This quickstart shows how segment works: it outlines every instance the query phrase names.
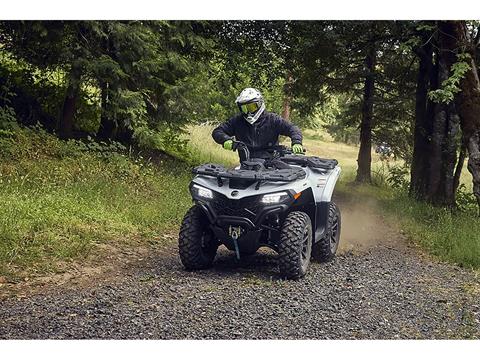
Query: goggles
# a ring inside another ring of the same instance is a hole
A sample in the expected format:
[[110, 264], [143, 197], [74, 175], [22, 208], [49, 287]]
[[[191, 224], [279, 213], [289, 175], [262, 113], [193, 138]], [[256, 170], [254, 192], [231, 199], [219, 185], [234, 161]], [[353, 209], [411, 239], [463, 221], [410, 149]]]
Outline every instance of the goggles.
[[256, 102], [251, 102], [253, 103], [250, 103], [239, 105], [240, 109], [244, 114], [253, 113], [260, 109], [260, 105]]

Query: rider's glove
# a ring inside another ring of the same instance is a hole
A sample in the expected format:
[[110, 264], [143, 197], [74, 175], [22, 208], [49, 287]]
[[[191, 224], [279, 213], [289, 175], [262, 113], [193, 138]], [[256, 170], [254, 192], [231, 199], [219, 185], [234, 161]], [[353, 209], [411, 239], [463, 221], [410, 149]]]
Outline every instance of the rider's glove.
[[224, 149], [229, 150], [233, 150], [233, 140], [228, 140], [223, 143], [223, 145]]
[[303, 154], [304, 150], [302, 145], [300, 144], [295, 144], [292, 146], [292, 150], [294, 154]]

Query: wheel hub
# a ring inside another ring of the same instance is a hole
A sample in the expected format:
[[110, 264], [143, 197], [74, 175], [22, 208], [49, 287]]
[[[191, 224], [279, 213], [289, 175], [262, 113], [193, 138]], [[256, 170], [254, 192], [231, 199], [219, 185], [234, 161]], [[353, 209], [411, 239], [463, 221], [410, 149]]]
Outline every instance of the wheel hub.
[[308, 255], [309, 251], [308, 247], [310, 235], [308, 228], [305, 228], [303, 235], [302, 244], [301, 257], [302, 255], [302, 262], [304, 262], [308, 259]]

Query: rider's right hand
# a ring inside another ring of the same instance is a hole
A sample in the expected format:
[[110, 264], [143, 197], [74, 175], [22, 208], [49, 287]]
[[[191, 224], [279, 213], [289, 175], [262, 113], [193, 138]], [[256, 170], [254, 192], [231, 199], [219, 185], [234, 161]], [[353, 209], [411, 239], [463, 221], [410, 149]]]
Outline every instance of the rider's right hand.
[[223, 145], [224, 149], [229, 150], [233, 150], [233, 140], [228, 140], [223, 143]]

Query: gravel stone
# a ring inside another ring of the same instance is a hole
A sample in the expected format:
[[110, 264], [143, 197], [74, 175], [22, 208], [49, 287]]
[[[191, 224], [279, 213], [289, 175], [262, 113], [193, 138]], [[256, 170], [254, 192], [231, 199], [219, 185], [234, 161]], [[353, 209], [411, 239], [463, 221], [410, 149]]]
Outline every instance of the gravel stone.
[[397, 248], [376, 246], [364, 251], [348, 251], [335, 257], [333, 261], [321, 264], [312, 262], [306, 277], [298, 281], [280, 280], [276, 253], [266, 251], [237, 261], [233, 253], [223, 250], [219, 252], [212, 269], [193, 272], [183, 270], [173, 243], [171, 252], [153, 257], [110, 283], [92, 283], [90, 288], [74, 289], [58, 289], [48, 294], [2, 300], [0, 304], [0, 339], [128, 339], [132, 338], [163, 339], [409, 339], [480, 338], [480, 282], [474, 272], [428, 259], [409, 247]]

